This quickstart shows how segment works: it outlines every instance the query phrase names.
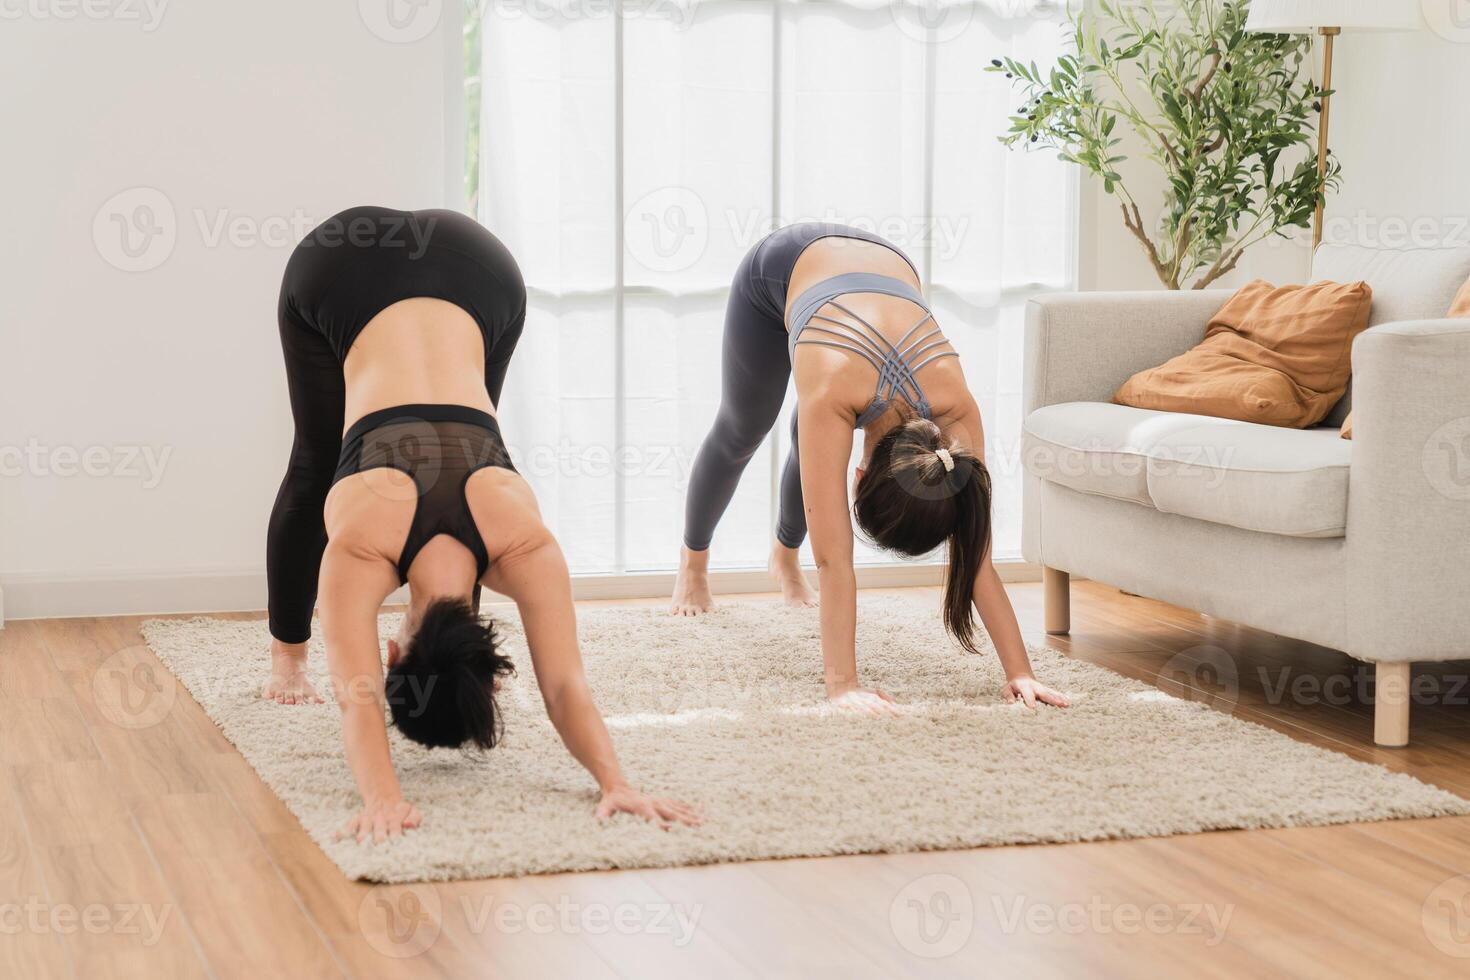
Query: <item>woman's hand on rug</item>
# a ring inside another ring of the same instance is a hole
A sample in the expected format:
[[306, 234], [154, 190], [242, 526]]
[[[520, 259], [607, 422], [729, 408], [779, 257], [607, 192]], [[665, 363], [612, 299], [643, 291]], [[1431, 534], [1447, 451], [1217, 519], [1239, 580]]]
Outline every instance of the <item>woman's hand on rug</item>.
[[703, 821], [692, 808], [678, 800], [652, 797], [624, 785], [603, 792], [595, 813], [597, 820], [605, 820], [619, 813], [628, 813], [657, 824], [662, 829], [668, 830], [674, 822], [697, 826]]
[[829, 704], [835, 709], [881, 716], [896, 716], [902, 714], [902, 710], [891, 696], [881, 689], [854, 689], [835, 696], [829, 695]]
[[1021, 699], [1028, 708], [1036, 709], [1038, 702], [1058, 707], [1069, 707], [1070, 703], [1065, 696], [1030, 677], [1019, 677], [1009, 680], [1004, 690], [1006, 700], [1009, 704]]
[[360, 813], [348, 820], [336, 835], [338, 840], [354, 838], [360, 843], [380, 843], [391, 837], [400, 837], [405, 830], [417, 828], [422, 824], [423, 817], [418, 808], [404, 800], [400, 800], [366, 804]]

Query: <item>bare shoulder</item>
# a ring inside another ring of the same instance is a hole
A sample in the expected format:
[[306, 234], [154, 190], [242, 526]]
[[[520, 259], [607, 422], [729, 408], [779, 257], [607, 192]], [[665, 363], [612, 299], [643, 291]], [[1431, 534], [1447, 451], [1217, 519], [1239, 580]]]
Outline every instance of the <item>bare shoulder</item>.
[[324, 620], [335, 619], [343, 610], [360, 609], [376, 610], [382, 602], [399, 584], [396, 568], [392, 560], [375, 548], [367, 546], [349, 534], [329, 539], [322, 561], [320, 606]]
[[528, 482], [517, 472], [499, 467], [487, 467], [473, 472], [466, 484], [465, 493], [466, 501], [492, 565], [508, 557], [529, 553], [555, 541], [541, 514], [534, 494]]
[[394, 561], [408, 533], [418, 503], [418, 488], [411, 477], [398, 470], [380, 468], [366, 470], [343, 479], [332, 488], [324, 507], [324, 516], [329, 543], [339, 552]]
[[[873, 397], [873, 374], [870, 369], [866, 371], [853, 369], [857, 356], [848, 352], [815, 344], [796, 346], [793, 367], [797, 401], [802, 418], [845, 419], [850, 426]], [[866, 362], [858, 362], [866, 369]]]
[[954, 439], [965, 448], [984, 458], [984, 428], [980, 410], [976, 401], [967, 388], [963, 388], [951, 397], [930, 399], [935, 409], [933, 420], [947, 437]]

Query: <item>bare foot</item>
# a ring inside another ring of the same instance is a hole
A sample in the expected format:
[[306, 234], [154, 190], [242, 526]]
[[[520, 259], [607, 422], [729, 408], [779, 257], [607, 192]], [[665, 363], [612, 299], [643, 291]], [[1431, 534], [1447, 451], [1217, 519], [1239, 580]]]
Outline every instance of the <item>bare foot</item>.
[[262, 692], [262, 697], [280, 704], [322, 703], [322, 699], [307, 678], [305, 670], [307, 659], [307, 644], [285, 644], [273, 639], [271, 645], [271, 670], [269, 678]]
[[670, 608], [671, 616], [697, 616], [711, 611], [713, 607], [708, 578], [708, 550], [696, 552], [681, 546], [681, 557]]
[[800, 566], [799, 550], [787, 548], [778, 541], [774, 544], [767, 569], [780, 586], [785, 604], [797, 608], [810, 608], [818, 605], [818, 594], [811, 589]]

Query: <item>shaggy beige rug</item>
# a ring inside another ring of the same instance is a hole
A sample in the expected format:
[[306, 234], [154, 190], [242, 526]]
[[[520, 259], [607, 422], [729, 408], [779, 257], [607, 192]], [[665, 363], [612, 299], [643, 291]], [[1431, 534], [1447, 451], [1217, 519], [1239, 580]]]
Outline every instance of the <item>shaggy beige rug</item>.
[[[393, 734], [391, 746], [405, 793], [427, 815], [425, 827], [378, 847], [332, 839], [359, 799], [341, 748], [338, 709], [332, 704], [286, 707], [258, 698], [268, 640], [266, 623], [202, 619], [150, 621], [143, 629], [148, 643], [348, 877], [397, 882], [785, 857], [1168, 835], [1227, 828], [1279, 827], [1470, 813], [1470, 803], [1415, 779], [1311, 746], [1050, 650], [1031, 650], [1038, 676], [1069, 694], [1073, 708], [1032, 710], [1000, 702], [1003, 677], [995, 657], [964, 655], [945, 637], [935, 609], [914, 599], [864, 598], [859, 617], [859, 660], [865, 682], [882, 686], [908, 707], [898, 719], [833, 715], [823, 709], [817, 613], [766, 603], [726, 603], [699, 620], [676, 619], [653, 607], [580, 610], [579, 626], [589, 679], [631, 782], [647, 791], [684, 798], [705, 813], [704, 826], [663, 831], [626, 816], [599, 826], [592, 817], [596, 786], [562, 747], [541, 706], [520, 627], [512, 612], [495, 614], [518, 672], [501, 690], [506, 738], [488, 754], [424, 749]], [[384, 615], [379, 634], [394, 636], [399, 617]], [[313, 672], [325, 674], [324, 654], [313, 640]]]

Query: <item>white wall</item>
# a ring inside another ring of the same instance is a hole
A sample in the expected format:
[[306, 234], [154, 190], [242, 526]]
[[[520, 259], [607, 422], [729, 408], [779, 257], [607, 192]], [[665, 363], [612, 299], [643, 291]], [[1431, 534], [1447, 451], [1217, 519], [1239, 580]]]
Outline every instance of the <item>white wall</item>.
[[[312, 224], [347, 206], [372, 202], [407, 208], [445, 206], [457, 112], [446, 113], [446, 67], [457, 77], [455, 25], [408, 21], [396, 29], [372, 0], [331, 3], [138, 0], [131, 3], [32, 0], [0, 7], [0, 200], [0, 537], [0, 579], [9, 615], [263, 604], [263, 533], [291, 436], [274, 310], [280, 276], [291, 246]], [[154, 222], [177, 230], [171, 252], [164, 234], [142, 258], [162, 260], [148, 271], [119, 270], [118, 229], [101, 209], [114, 195], [136, 188], [120, 205], [125, 218], [139, 202], [158, 204]], [[124, 465], [141, 449], [165, 462], [160, 479]], [[432, 2], [415, 10], [430, 18], [457, 16], [457, 4]], [[210, 238], [222, 217], [255, 238]]]
[[1343, 161], [1345, 179], [1340, 193], [1328, 203], [1326, 237], [1376, 246], [1415, 247], [1470, 243], [1470, 3], [1465, 0], [1424, 0], [1431, 28], [1408, 34], [1343, 34], [1336, 44], [1330, 145]]

